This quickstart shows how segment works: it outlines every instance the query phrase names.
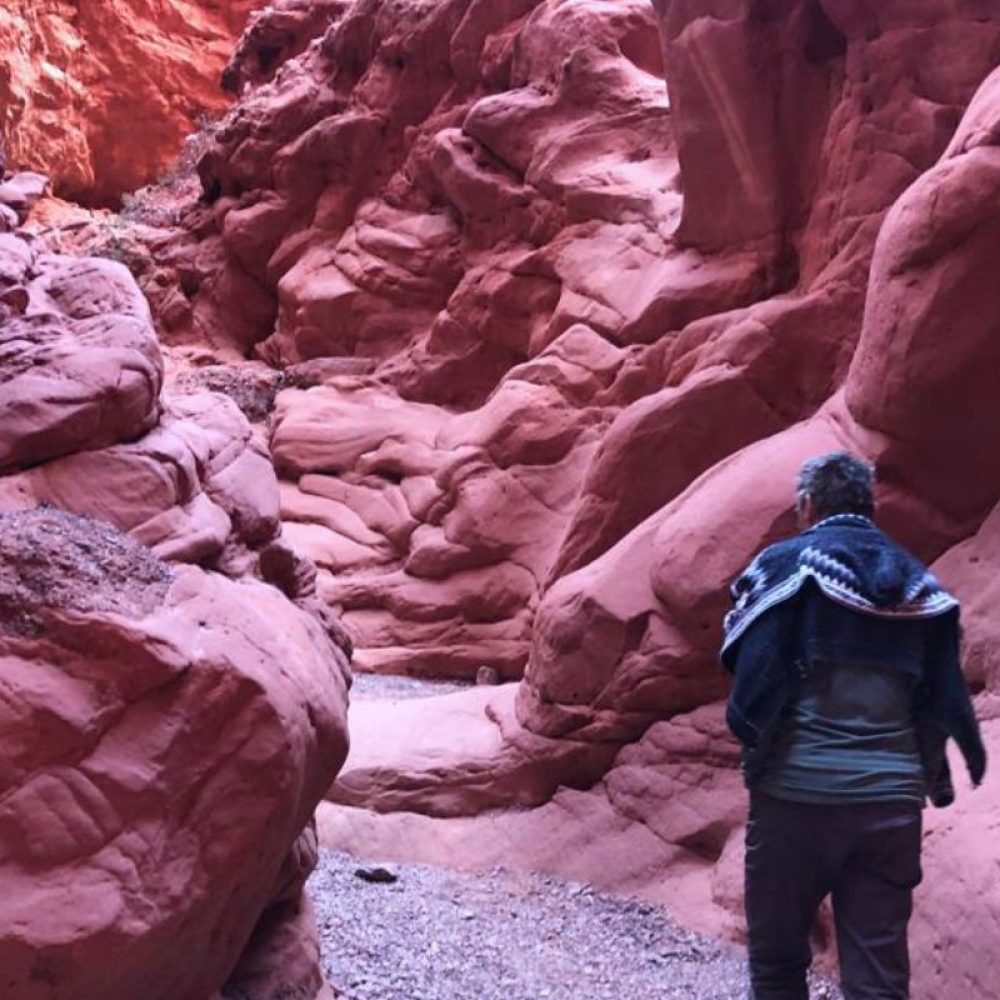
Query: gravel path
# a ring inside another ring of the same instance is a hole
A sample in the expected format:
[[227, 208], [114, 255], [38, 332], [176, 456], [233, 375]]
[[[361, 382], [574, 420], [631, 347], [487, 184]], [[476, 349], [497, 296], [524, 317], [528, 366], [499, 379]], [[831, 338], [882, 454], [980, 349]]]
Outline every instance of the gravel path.
[[467, 689], [472, 685], [468, 683], [445, 681], [433, 681], [403, 676], [355, 672], [351, 692], [351, 700], [398, 700], [430, 697], [448, 694]]
[[[744, 956], [739, 949], [677, 928], [653, 905], [608, 896], [589, 888], [544, 876], [516, 874], [499, 869], [478, 876], [415, 865], [387, 865], [396, 882], [369, 883], [355, 873], [374, 869], [348, 856], [324, 851], [310, 884], [323, 941], [323, 960], [332, 986], [346, 1000], [742, 1000], [746, 995]], [[815, 981], [811, 1000], [841, 1000], [834, 987]]]

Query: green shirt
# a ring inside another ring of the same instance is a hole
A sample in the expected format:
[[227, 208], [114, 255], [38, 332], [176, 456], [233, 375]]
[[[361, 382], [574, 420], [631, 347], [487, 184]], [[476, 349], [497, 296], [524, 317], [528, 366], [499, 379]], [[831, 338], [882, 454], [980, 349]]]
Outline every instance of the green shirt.
[[853, 804], [880, 801], [923, 802], [926, 792], [913, 715], [913, 682], [907, 675], [890, 667], [853, 662], [812, 664], [781, 716], [757, 787], [773, 797], [801, 802], [831, 804]]

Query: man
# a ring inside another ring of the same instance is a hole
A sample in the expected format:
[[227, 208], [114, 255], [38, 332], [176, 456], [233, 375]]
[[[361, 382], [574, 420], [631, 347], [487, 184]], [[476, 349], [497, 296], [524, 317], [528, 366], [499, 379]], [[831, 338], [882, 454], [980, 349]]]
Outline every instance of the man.
[[925, 798], [942, 807], [954, 799], [944, 746], [948, 736], [957, 740], [975, 785], [982, 781], [987, 758], [959, 663], [959, 605], [924, 566], [874, 525], [873, 469], [864, 462], [842, 451], [808, 461], [800, 471], [797, 508], [803, 533], [765, 549], [733, 583], [734, 608], [727, 616], [722, 661], [734, 678], [726, 720], [744, 747], [743, 772], [750, 794], [745, 893], [753, 1000], [806, 1000], [810, 929], [822, 899], [832, 894], [843, 991], [848, 1000], [904, 1000], [910, 995], [907, 932], [913, 889], [920, 881], [921, 811]]

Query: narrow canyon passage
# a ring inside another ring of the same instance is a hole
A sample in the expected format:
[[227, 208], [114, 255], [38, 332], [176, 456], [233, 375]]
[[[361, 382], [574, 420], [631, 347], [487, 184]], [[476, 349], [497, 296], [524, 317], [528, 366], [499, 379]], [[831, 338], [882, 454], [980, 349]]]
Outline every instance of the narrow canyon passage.
[[[988, 751], [999, 750], [1000, 393], [1000, 11], [992, 0], [883, 0], [874, 5], [818, 0], [119, 0], [107, 4], [12, 0], [0, 13], [0, 900], [0, 995], [6, 1000], [614, 1000], [742, 998], [746, 990], [743, 890], [747, 800], [719, 652], [731, 581], [764, 546], [795, 533], [795, 479], [804, 459], [846, 448], [876, 467], [877, 518], [962, 602], [964, 675]], [[996, 1000], [992, 954], [1000, 927], [1000, 787], [991, 775], [973, 792], [956, 757], [954, 806], [924, 811], [923, 871], [910, 930], [913, 1000]], [[817, 969], [835, 969], [831, 915], [822, 909], [813, 940]], [[817, 976], [811, 1000], [841, 995]]]
[[[492, 812], [467, 821], [445, 819], [437, 830], [406, 824], [380, 839], [376, 828], [349, 842], [351, 854], [337, 850], [342, 808], [347, 810], [346, 827], [353, 827], [348, 808], [327, 802], [321, 806], [321, 842], [327, 843], [307, 887], [316, 908], [324, 966], [334, 991], [346, 1000], [617, 1000], [745, 1000], [748, 990], [745, 953], [740, 946], [684, 928], [670, 918], [670, 885], [664, 884], [659, 893], [635, 883], [630, 893], [604, 893], [590, 883], [537, 872], [527, 844], [553, 834], [526, 809], [521, 829]], [[376, 675], [358, 675], [352, 693], [355, 717], [367, 716], [352, 736], [353, 748], [341, 780], [371, 763], [381, 744], [378, 734], [397, 729], [424, 743], [413, 709], [415, 700], [447, 698], [463, 686]], [[567, 810], [560, 816], [561, 844], [580, 840], [593, 832], [592, 816]], [[810, 1000], [842, 1000], [840, 991], [820, 974], [811, 976]], [[544, 871], [573, 870], [572, 859], [560, 864], [550, 857], [544, 864]], [[432, 759], [447, 784], [447, 758], [442, 752]], [[454, 713], [447, 733], [461, 746]], [[414, 864], [409, 858], [425, 858], [430, 864]]]
[[[345, 1000], [459, 1000], [472, 997], [495, 1000], [745, 1000], [747, 994], [745, 958], [740, 949], [680, 928], [666, 917], [659, 906], [599, 893], [589, 885], [497, 868], [477, 876], [421, 865], [361, 866], [354, 856], [324, 852], [309, 884], [316, 906], [323, 947], [323, 959], [330, 983]], [[843, 1000], [836, 987], [815, 975], [811, 976], [810, 1000]], [[370, 878], [372, 871], [387, 872], [393, 883], [372, 883], [357, 874], [359, 870]]]

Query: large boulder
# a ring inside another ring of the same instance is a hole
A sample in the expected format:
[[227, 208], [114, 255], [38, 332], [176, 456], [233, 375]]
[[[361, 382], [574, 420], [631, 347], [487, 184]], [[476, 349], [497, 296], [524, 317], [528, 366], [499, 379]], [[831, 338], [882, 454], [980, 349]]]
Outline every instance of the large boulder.
[[498, 686], [481, 686], [441, 696], [397, 700], [377, 698], [358, 701], [351, 709], [351, 752], [342, 771], [327, 796], [330, 801], [385, 813], [410, 811], [439, 818], [476, 815], [498, 807], [533, 806], [547, 802], [560, 786], [589, 787], [604, 773], [616, 753], [616, 745], [540, 737], [517, 724], [514, 707], [517, 684]]
[[[285, 996], [327, 1000], [314, 917], [302, 887], [317, 858], [312, 811], [346, 757], [350, 641], [338, 620], [315, 600], [315, 568], [280, 538], [278, 483], [265, 445], [239, 404], [257, 417], [262, 388], [250, 380], [196, 380], [163, 397], [164, 362], [145, 301], [128, 270], [112, 261], [43, 253], [23, 234], [0, 237], [0, 416], [0, 654], [4, 679], [0, 830], [0, 883], [11, 905], [0, 925], [0, 962], [11, 997], [131, 999], [139, 995], [203, 998], [225, 993], [264, 1000]], [[242, 581], [164, 562], [210, 565]]]
[[[0, 882], [6, 902], [0, 922], [0, 954], [6, 993], [21, 1000], [133, 1000], [136, 996], [206, 998], [228, 980], [250, 941], [259, 946], [282, 938], [254, 928], [298, 920], [300, 890], [308, 864], [311, 813], [346, 756], [347, 659], [318, 622], [271, 587], [248, 581], [240, 584], [190, 567], [174, 571], [110, 526], [54, 511], [0, 514], [0, 656], [4, 674], [2, 792]], [[299, 978], [266, 995], [318, 996], [323, 980], [315, 963]], [[244, 968], [264, 959], [244, 955]]]
[[71, 258], [35, 252], [29, 243], [14, 235], [0, 235], [0, 359], [4, 390], [0, 400], [0, 473], [54, 458], [88, 447], [97, 447], [134, 439], [153, 427], [158, 419], [163, 367], [147, 304], [125, 266], [108, 260]]

